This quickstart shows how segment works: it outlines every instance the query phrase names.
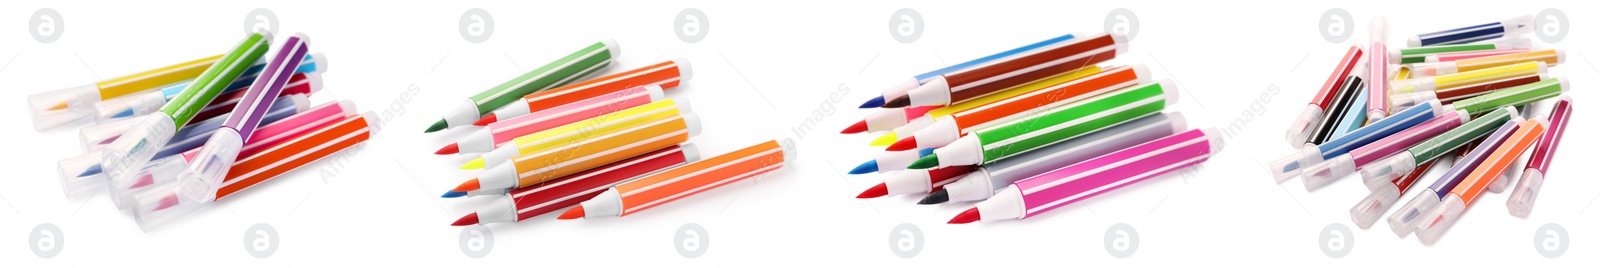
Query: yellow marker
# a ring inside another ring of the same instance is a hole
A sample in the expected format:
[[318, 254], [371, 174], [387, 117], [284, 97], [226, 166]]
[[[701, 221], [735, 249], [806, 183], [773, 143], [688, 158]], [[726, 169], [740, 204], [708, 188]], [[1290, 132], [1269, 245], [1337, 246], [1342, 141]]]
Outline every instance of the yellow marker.
[[1392, 82], [1391, 88], [1397, 89], [1390, 94], [1426, 91], [1433, 91], [1443, 89], [1448, 89], [1488, 82], [1532, 75], [1546, 75], [1548, 66], [1544, 61], [1534, 61], [1502, 66], [1437, 76], [1403, 80]]
[[685, 114], [690, 112], [688, 100], [681, 100], [666, 99], [593, 118], [518, 137], [463, 165], [462, 169], [484, 168], [488, 164], [499, 164], [520, 155], [532, 154], [572, 144], [580, 143], [587, 139], [608, 134], [640, 125]]

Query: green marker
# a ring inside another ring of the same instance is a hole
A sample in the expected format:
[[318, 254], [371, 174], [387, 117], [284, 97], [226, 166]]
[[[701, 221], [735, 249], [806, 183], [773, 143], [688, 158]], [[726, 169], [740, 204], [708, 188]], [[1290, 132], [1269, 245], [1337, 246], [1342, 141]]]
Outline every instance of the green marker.
[[1389, 51], [1390, 55], [1389, 59], [1391, 64], [1409, 64], [1426, 62], [1429, 57], [1442, 53], [1472, 51], [1477, 51], [1501, 49], [1523, 48], [1527, 48], [1531, 47], [1531, 40], [1526, 38], [1518, 38], [1514, 39], [1504, 39], [1489, 43], [1483, 43], [1452, 45], [1444, 45], [1403, 48], [1396, 51]]
[[526, 95], [570, 84], [610, 66], [614, 59], [620, 55], [620, 48], [614, 40], [605, 40], [589, 46], [471, 97], [464, 103], [449, 111], [438, 121], [430, 126], [425, 132], [429, 133], [445, 129], [472, 124], [485, 114], [489, 113]]
[[1033, 114], [1011, 121], [977, 130], [915, 161], [907, 168], [922, 169], [944, 166], [976, 165], [988, 163], [1112, 127], [1147, 116], [1156, 114], [1177, 102], [1178, 90], [1169, 80], [1131, 86]]

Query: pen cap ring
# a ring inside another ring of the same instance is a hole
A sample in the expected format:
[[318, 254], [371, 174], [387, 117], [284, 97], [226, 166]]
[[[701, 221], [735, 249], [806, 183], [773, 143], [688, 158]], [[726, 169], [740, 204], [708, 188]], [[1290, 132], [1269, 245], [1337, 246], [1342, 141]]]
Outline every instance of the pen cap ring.
[[680, 149], [683, 154], [685, 159], [685, 163], [692, 163], [701, 160], [701, 155], [698, 146], [692, 143], [684, 143], [679, 145]]
[[672, 60], [676, 66], [679, 74], [679, 83], [686, 81], [692, 80], [694, 72], [692, 66], [689, 61], [685, 58], [677, 58]]

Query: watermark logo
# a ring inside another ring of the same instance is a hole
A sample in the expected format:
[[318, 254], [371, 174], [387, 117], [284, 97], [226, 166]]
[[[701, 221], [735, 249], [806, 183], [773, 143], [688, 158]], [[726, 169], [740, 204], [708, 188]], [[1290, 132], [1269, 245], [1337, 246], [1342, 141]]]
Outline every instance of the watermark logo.
[[696, 8], [689, 8], [681, 11], [674, 17], [674, 32], [678, 39], [686, 43], [697, 43], [705, 39], [709, 33], [711, 25], [708, 18], [704, 12]]
[[490, 13], [483, 9], [479, 8], [473, 8], [464, 12], [458, 19], [458, 29], [462, 37], [467, 41], [471, 43], [482, 43], [488, 40], [492, 35], [494, 31], [494, 21]]
[[244, 250], [250, 255], [257, 258], [267, 258], [273, 255], [279, 247], [280, 242], [278, 233], [274, 227], [265, 223], [257, 223], [247, 228], [243, 237]]
[[902, 43], [912, 43], [918, 40], [922, 36], [924, 28], [924, 21], [920, 13], [913, 9], [909, 8], [902, 8], [892, 13], [888, 24], [890, 36], [894, 39]]
[[1126, 8], [1118, 8], [1109, 12], [1104, 19], [1103, 24], [1105, 33], [1115, 33], [1124, 35], [1130, 41], [1138, 35], [1141, 26], [1138, 18], [1134, 12]]
[[1318, 242], [1320, 250], [1327, 256], [1331, 258], [1341, 258], [1350, 254], [1353, 249], [1355, 241], [1354, 235], [1351, 229], [1346, 225], [1339, 223], [1333, 223], [1328, 225], [1319, 232], [1319, 237]]
[[37, 256], [41, 258], [51, 258], [60, 254], [64, 247], [65, 238], [61, 229], [56, 225], [49, 223], [41, 223], [34, 228], [29, 233], [28, 241], [30, 246], [30, 250]]
[[924, 246], [925, 238], [919, 227], [910, 223], [902, 223], [891, 229], [888, 240], [890, 251], [897, 256], [903, 258], [913, 258], [920, 254]]
[[1354, 27], [1352, 15], [1346, 10], [1339, 8], [1333, 8], [1326, 11], [1319, 16], [1317, 25], [1319, 33], [1323, 39], [1331, 43], [1341, 43], [1349, 40], [1353, 33], [1352, 27]]
[[41, 43], [51, 43], [59, 39], [64, 32], [65, 28], [64, 20], [61, 14], [55, 10], [50, 8], [44, 8], [38, 10], [31, 15], [29, 19], [29, 32], [35, 40]]
[[494, 246], [494, 237], [492, 232], [488, 227], [480, 225], [474, 225], [462, 229], [458, 236], [458, 245], [463, 254], [472, 258], [483, 258], [490, 254]]
[[675, 231], [673, 239], [674, 247], [678, 254], [686, 258], [697, 258], [705, 254], [708, 250], [711, 242], [709, 234], [703, 226], [695, 223], [686, 223]]
[[273, 11], [265, 8], [257, 8], [247, 13], [243, 21], [243, 30], [246, 35], [264, 31], [268, 31], [274, 33], [278, 33], [279, 27], [279, 20]]
[[1108, 254], [1117, 258], [1126, 258], [1130, 257], [1136, 253], [1139, 247], [1140, 241], [1140, 236], [1134, 227], [1125, 223], [1118, 223], [1109, 227], [1104, 234], [1103, 244]]

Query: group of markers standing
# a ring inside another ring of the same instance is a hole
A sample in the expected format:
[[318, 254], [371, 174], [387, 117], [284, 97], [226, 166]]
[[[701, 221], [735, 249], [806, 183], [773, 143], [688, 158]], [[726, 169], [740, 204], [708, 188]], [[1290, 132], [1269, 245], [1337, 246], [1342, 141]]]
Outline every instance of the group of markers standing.
[[[1286, 135], [1289, 143], [1301, 150], [1270, 164], [1269, 169], [1280, 183], [1300, 174], [1309, 191], [1358, 171], [1372, 193], [1351, 208], [1351, 218], [1362, 228], [1368, 228], [1433, 166], [1451, 166], [1447, 172], [1388, 218], [1389, 226], [1402, 238], [1414, 230], [1424, 243], [1434, 243], [1484, 191], [1501, 192], [1514, 179], [1506, 174], [1521, 156], [1531, 154], [1506, 205], [1511, 214], [1521, 217], [1528, 216], [1571, 114], [1571, 98], [1560, 95], [1570, 89], [1570, 79], [1550, 76], [1547, 68], [1564, 63], [1565, 53], [1555, 49], [1531, 49], [1531, 40], [1518, 36], [1533, 29], [1534, 17], [1524, 16], [1508, 20], [1412, 36], [1404, 48], [1387, 48], [1387, 23], [1382, 17], [1372, 19], [1370, 42], [1365, 50], [1352, 46]], [[1548, 115], [1524, 114], [1536, 102], [1557, 98]], [[1453, 165], [1439, 162], [1445, 155], [1455, 155]]]
[[842, 133], [890, 132], [873, 145], [888, 145], [887, 151], [851, 170], [851, 174], [894, 172], [881, 183], [860, 194], [858, 198], [917, 193], [930, 194], [918, 204], [935, 204], [954, 201], [982, 201], [948, 221], [952, 224], [1026, 218], [1141, 181], [1204, 162], [1221, 149], [1221, 134], [1213, 129], [1189, 129], [1183, 116], [1177, 112], [1162, 113], [1174, 105], [1179, 91], [1170, 81], [1155, 81], [1145, 65], [1099, 66], [1128, 50], [1127, 39], [1123, 34], [1068, 34], [912, 77], [860, 107], [881, 108]]
[[95, 125], [81, 129], [84, 154], [58, 161], [58, 169], [67, 197], [84, 197], [103, 187], [109, 188], [110, 198], [119, 209], [131, 209], [140, 228], [149, 231], [222, 198], [368, 140], [375, 126], [374, 115], [358, 113], [349, 101], [338, 101], [312, 106], [307, 96], [321, 89], [320, 74], [327, 69], [327, 60], [322, 54], [308, 54], [308, 38], [300, 33], [288, 38], [270, 54], [273, 38], [270, 32], [254, 32], [222, 54], [81, 86], [31, 95], [29, 101], [35, 127], [42, 131], [92, 119]]
[[776, 170], [795, 156], [793, 145], [769, 141], [702, 160], [698, 148], [687, 141], [700, 132], [700, 118], [692, 112], [688, 100], [666, 98], [663, 90], [675, 88], [692, 77], [690, 64], [680, 58], [614, 74], [584, 79], [611, 66], [621, 50], [614, 40], [598, 42], [478, 94], [452, 110], [425, 131], [430, 132], [471, 125], [477, 130], [435, 152], [440, 155], [473, 154], [479, 156], [462, 165], [462, 169], [483, 169], [480, 174], [445, 193], [444, 198], [487, 195], [499, 197], [495, 202], [453, 222], [456, 226], [502, 222], [516, 222], [572, 206], [559, 219], [627, 215], [714, 188]]

